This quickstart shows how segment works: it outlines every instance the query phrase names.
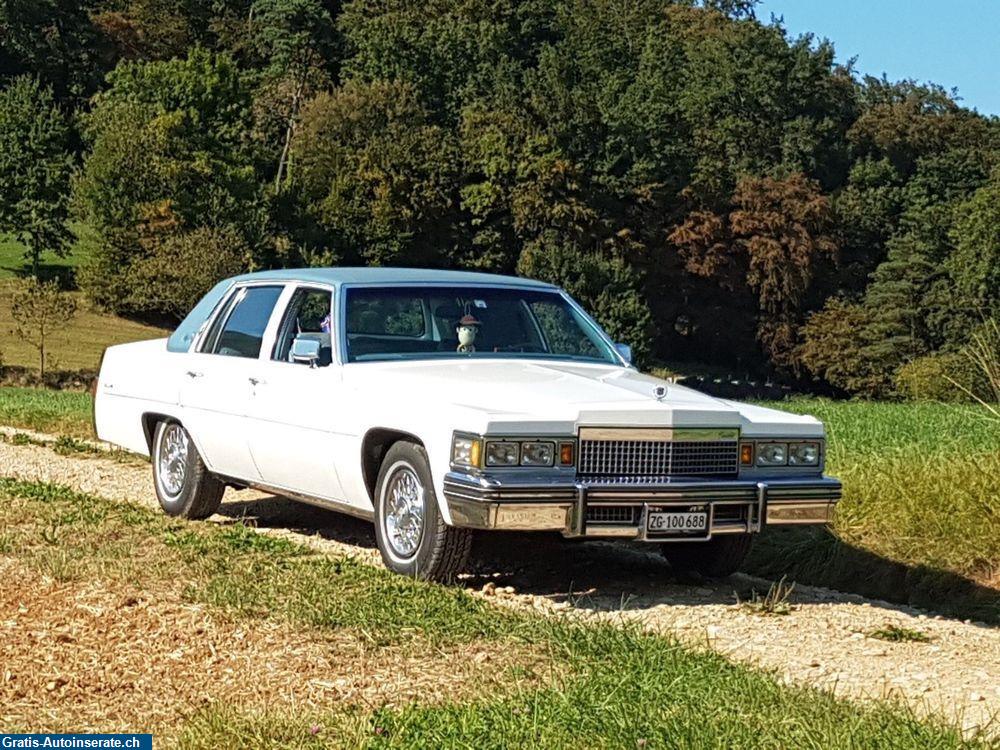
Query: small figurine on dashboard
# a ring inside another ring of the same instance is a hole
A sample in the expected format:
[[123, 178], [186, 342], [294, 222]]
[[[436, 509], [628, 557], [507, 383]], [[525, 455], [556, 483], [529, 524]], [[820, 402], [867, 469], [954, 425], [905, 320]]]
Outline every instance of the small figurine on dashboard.
[[465, 314], [459, 321], [456, 330], [459, 342], [457, 351], [463, 353], [470, 353], [475, 352], [475, 346], [474, 344], [481, 322], [470, 314]]

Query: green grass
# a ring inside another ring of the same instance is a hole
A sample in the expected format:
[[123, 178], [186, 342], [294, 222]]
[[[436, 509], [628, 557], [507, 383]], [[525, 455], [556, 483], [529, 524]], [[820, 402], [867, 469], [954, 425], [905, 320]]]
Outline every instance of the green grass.
[[92, 412], [92, 398], [88, 393], [71, 391], [58, 391], [28, 388], [0, 387], [0, 424], [72, 437], [81, 438], [93, 437]]
[[882, 702], [856, 706], [814, 690], [784, 686], [767, 674], [632, 628], [583, 624], [497, 609], [457, 589], [408, 580], [363, 563], [318, 555], [302, 546], [243, 528], [181, 522], [143, 509], [84, 495], [62, 487], [0, 479], [0, 527], [3, 553], [61, 581], [125, 580], [140, 588], [164, 579], [186, 581], [185, 596], [239, 619], [275, 618], [326, 631], [345, 629], [362, 635], [375, 648], [403, 648], [415, 644], [494, 643], [498, 656], [513, 644], [529, 645], [545, 654], [550, 670], [543, 686], [511, 676], [501, 693], [470, 702], [348, 707], [333, 704], [327, 712], [306, 712], [292, 706], [234, 706], [222, 699], [179, 721], [179, 746], [193, 748], [228, 746], [255, 747], [681, 747], [950, 748], [964, 745], [958, 730], [933, 721], [920, 721], [901, 709]]
[[[58, 277], [63, 278], [72, 277], [74, 270], [87, 260], [87, 253], [85, 245], [77, 241], [70, 245], [68, 254], [61, 258], [51, 253], [44, 253], [41, 258], [41, 267], [42, 275], [46, 277]], [[14, 278], [30, 271], [30, 264], [24, 257], [25, 246], [10, 235], [0, 235], [0, 280]], [[73, 224], [74, 229], [79, 228]]]
[[[97, 370], [105, 347], [115, 344], [169, 335], [166, 330], [91, 309], [79, 292], [69, 292], [78, 298], [78, 313], [52, 334], [48, 342], [47, 357], [49, 370]], [[11, 304], [18, 281], [0, 279], [0, 363], [34, 369], [38, 367], [38, 352], [31, 344], [13, 335], [14, 321], [11, 315]]]
[[869, 636], [876, 639], [894, 642], [912, 642], [925, 643], [930, 642], [931, 638], [921, 631], [890, 624], [884, 627], [871, 632]]
[[814, 583], [990, 621], [1000, 621], [1000, 455], [1000, 424], [979, 407], [930, 403], [904, 404], [800, 399], [773, 405], [801, 413], [810, 413], [825, 421], [828, 433], [827, 471], [843, 480], [845, 488], [831, 534], [820, 528], [767, 533], [750, 559], [751, 570], [766, 575], [786, 575], [802, 583]]

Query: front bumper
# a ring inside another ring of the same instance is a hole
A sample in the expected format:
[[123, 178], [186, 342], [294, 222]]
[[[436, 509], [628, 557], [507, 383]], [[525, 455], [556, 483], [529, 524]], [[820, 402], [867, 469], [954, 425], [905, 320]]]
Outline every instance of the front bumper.
[[[704, 541], [718, 534], [757, 533], [765, 526], [819, 524], [829, 522], [842, 490], [841, 482], [831, 477], [800, 477], [759, 480], [672, 480], [633, 482], [588, 482], [538, 475], [501, 479], [451, 472], [444, 479], [444, 493], [454, 526], [479, 529], [558, 531], [569, 537], [632, 539], [646, 541]], [[697, 510], [708, 514], [707, 531], [690, 534], [658, 534], [647, 531], [646, 516], [651, 510]]]

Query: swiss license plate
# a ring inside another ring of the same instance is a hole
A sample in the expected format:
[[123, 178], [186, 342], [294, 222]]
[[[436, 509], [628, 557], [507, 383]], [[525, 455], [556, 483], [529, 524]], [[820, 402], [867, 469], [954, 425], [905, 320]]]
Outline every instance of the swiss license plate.
[[707, 512], [680, 512], [652, 511], [647, 514], [647, 528], [648, 532], [663, 533], [692, 532], [703, 532], [707, 531], [708, 516]]

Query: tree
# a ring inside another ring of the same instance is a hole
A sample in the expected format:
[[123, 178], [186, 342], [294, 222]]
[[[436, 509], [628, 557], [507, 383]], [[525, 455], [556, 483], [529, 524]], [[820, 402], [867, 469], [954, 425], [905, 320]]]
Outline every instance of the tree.
[[1000, 309], [1000, 180], [994, 178], [991, 182], [978, 189], [970, 199], [958, 207], [951, 237], [955, 249], [948, 259], [949, 272], [967, 303], [979, 309]]
[[738, 184], [732, 200], [734, 209], [725, 217], [706, 212], [696, 212], [672, 232], [670, 238], [681, 250], [690, 272], [715, 279], [724, 289], [733, 290], [744, 284], [756, 294], [758, 307], [757, 336], [773, 363], [786, 367], [793, 366], [797, 329], [803, 315], [803, 305], [818, 264], [835, 253], [837, 247], [828, 233], [830, 226], [830, 205], [815, 182], [799, 174], [781, 180], [770, 178], [744, 178]]
[[30, 343], [39, 353], [39, 377], [44, 381], [46, 372], [48, 339], [53, 330], [61, 328], [76, 314], [77, 308], [75, 300], [69, 295], [61, 291], [56, 281], [42, 282], [36, 278], [25, 282], [14, 294], [11, 309], [11, 315], [15, 324], [15, 334]]
[[276, 163], [274, 182], [275, 193], [282, 190], [288, 177], [292, 141], [302, 103], [331, 80], [338, 61], [338, 39], [330, 13], [320, 0], [255, 0], [251, 12], [254, 50], [260, 58], [262, 80], [257, 92], [255, 109], [258, 121], [279, 123], [281, 148]]
[[130, 271], [145, 261], [168, 236], [204, 227], [238, 233], [254, 264], [268, 264], [266, 240], [269, 220], [253, 155], [245, 140], [250, 125], [250, 95], [246, 82], [230, 56], [195, 49], [186, 60], [121, 64], [109, 78], [110, 88], [97, 97], [92, 111], [84, 118], [85, 132], [92, 149], [73, 191], [81, 219], [90, 229], [91, 263], [80, 271], [80, 285], [93, 301], [119, 312], [148, 312], [150, 307], [139, 299], [135, 285], [142, 277]]
[[357, 259], [369, 265], [451, 265], [451, 253], [456, 245], [458, 194], [457, 165], [459, 161], [455, 138], [446, 129], [430, 122], [411, 85], [397, 82], [349, 83], [333, 92], [319, 95], [305, 106], [293, 149], [298, 165], [297, 186], [311, 213], [327, 231], [329, 244], [337, 247], [348, 260]]
[[26, 245], [25, 257], [31, 264], [33, 276], [38, 277], [41, 255], [49, 250], [60, 257], [65, 255], [70, 234], [66, 224], [70, 178], [74, 158], [69, 151], [69, 130], [65, 118], [54, 102], [51, 90], [29, 77], [20, 77], [0, 93], [0, 231], [13, 234]]

